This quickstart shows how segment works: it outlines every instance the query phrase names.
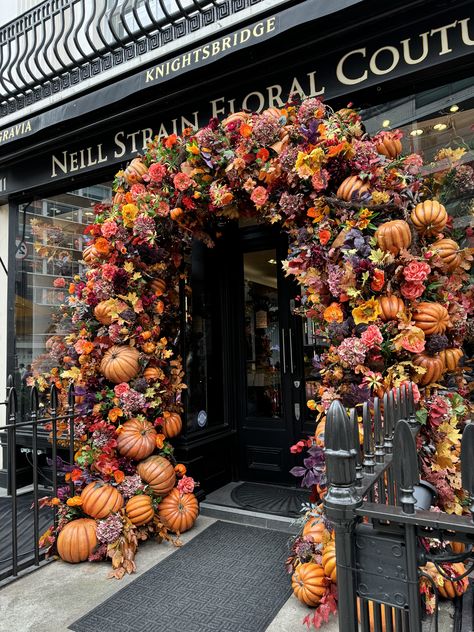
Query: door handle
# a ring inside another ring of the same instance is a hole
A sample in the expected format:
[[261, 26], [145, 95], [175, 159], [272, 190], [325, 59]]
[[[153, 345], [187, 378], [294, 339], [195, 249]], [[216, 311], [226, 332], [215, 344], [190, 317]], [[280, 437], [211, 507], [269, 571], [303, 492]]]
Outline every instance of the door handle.
[[294, 372], [293, 352], [292, 337], [292, 330], [290, 327], [289, 332], [289, 340], [290, 360], [290, 370], [292, 376]]
[[285, 330], [283, 327], [281, 330], [281, 336], [282, 342], [281, 346], [282, 352], [282, 359], [283, 373], [286, 374], [286, 355], [285, 334]]
[[301, 412], [300, 404], [299, 403], [295, 403], [294, 406], [294, 414], [296, 421], [298, 421], [300, 420]]

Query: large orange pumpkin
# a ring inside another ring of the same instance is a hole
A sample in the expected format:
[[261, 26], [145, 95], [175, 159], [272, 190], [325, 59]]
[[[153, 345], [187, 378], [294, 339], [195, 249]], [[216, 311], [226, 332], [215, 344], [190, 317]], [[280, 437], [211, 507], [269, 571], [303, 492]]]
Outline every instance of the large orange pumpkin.
[[369, 184], [363, 182], [356, 174], [347, 178], [342, 182], [337, 191], [336, 196], [346, 201], [350, 201], [361, 197], [365, 193], [369, 190]]
[[[440, 596], [446, 599], [452, 599], [465, 593], [469, 585], [469, 581], [467, 577], [459, 581], [451, 581], [444, 578], [439, 572], [434, 564], [429, 561], [422, 570], [425, 570], [434, 580]], [[456, 576], [462, 575], [467, 571], [463, 563], [454, 563], [450, 565]]]
[[132, 497], [127, 503], [125, 509], [126, 514], [129, 519], [134, 525], [139, 526], [143, 525], [151, 521], [154, 515], [154, 510], [151, 498], [145, 494], [140, 494]]
[[419, 203], [411, 213], [411, 220], [416, 230], [420, 233], [427, 235], [434, 235], [440, 233], [446, 225], [448, 217], [445, 207], [436, 200], [426, 200], [425, 202]]
[[182, 421], [180, 415], [176, 413], [172, 412], [165, 411], [163, 414], [163, 420], [162, 424], [163, 432], [166, 438], [173, 438], [179, 435], [182, 429]]
[[330, 578], [333, 583], [337, 583], [336, 553], [335, 540], [329, 540], [325, 546], [323, 550], [322, 563], [326, 576]]
[[120, 454], [126, 457], [137, 460], [142, 460], [151, 455], [155, 448], [156, 444], [156, 438], [157, 434], [155, 429], [151, 423], [143, 419], [133, 418], [123, 424], [121, 431], [117, 439], [117, 447]]
[[[368, 601], [369, 616], [369, 620], [370, 632], [374, 632], [375, 626], [374, 601]], [[382, 605], [381, 610], [381, 619], [382, 627], [377, 629], [377, 632], [386, 632], [386, 614], [385, 609]], [[359, 623], [361, 620], [361, 611], [360, 598], [357, 601], [357, 608]], [[393, 630], [395, 623], [395, 613], [393, 608], [391, 613], [392, 623], [391, 629]]]
[[130, 185], [143, 181], [143, 177], [148, 171], [148, 170], [141, 157], [135, 157], [129, 164], [125, 170], [124, 174], [125, 178]]
[[119, 491], [114, 487], [101, 481], [93, 481], [86, 486], [81, 493], [82, 507], [83, 511], [94, 518], [99, 519], [105, 518], [110, 514], [116, 512], [121, 509], [124, 503], [123, 498]]
[[396, 320], [399, 313], [403, 313], [405, 311], [405, 307], [404, 303], [402, 299], [394, 295], [387, 295], [378, 298], [380, 310], [380, 318], [385, 322], [392, 320]]
[[89, 264], [94, 262], [98, 260], [100, 258], [100, 254], [99, 253], [93, 244], [91, 244], [84, 249], [82, 257], [83, 261]]
[[415, 366], [419, 366], [425, 368], [426, 370], [425, 374], [421, 376], [415, 376], [415, 381], [421, 386], [425, 386], [439, 381], [443, 374], [445, 369], [443, 361], [439, 355], [432, 356], [422, 353], [415, 356], [412, 361]]
[[176, 487], [160, 503], [158, 509], [158, 516], [161, 522], [172, 531], [182, 533], [192, 528], [199, 512], [199, 507], [198, 502], [194, 494], [190, 493], [181, 494]]
[[401, 140], [389, 133], [385, 133], [382, 138], [379, 138], [376, 147], [378, 153], [383, 155], [391, 159], [395, 159], [401, 154], [402, 150], [402, 145]]
[[408, 249], [412, 241], [411, 231], [408, 223], [403, 220], [393, 220], [382, 224], [376, 229], [375, 236], [379, 248], [385, 252], [389, 252], [396, 255], [403, 249]]
[[152, 291], [156, 296], [160, 296], [165, 292], [166, 288], [166, 282], [162, 279], [158, 278], [153, 280], [150, 284], [150, 288]]
[[417, 305], [414, 311], [413, 316], [416, 326], [423, 330], [426, 335], [441, 334], [445, 332], [450, 323], [449, 315], [447, 309], [439, 303], [422, 302]]
[[119, 346], [114, 345], [108, 349], [103, 358], [100, 365], [100, 371], [107, 379], [116, 384], [127, 382], [136, 377], [139, 371], [139, 352], [135, 347], [131, 347], [127, 345]]
[[450, 272], [458, 268], [462, 260], [459, 250], [459, 245], [454, 240], [447, 238], [441, 239], [435, 242], [431, 245], [430, 250], [436, 253], [442, 260], [448, 272]]
[[307, 520], [304, 526], [302, 534], [304, 536], [311, 536], [313, 542], [318, 543], [322, 543], [324, 534], [326, 530], [323, 522], [321, 517], [312, 517]]
[[112, 307], [113, 301], [108, 300], [104, 300], [99, 303], [94, 309], [94, 316], [98, 322], [104, 325], [110, 325], [112, 322], [112, 316], [111, 318], [112, 311]]
[[295, 595], [302, 603], [313, 607], [319, 604], [322, 597], [327, 593], [329, 581], [322, 566], [313, 562], [309, 562], [298, 565], [292, 576], [292, 587]]
[[172, 464], [164, 457], [157, 455], [152, 455], [145, 460], [139, 463], [137, 467], [137, 472], [144, 482], [148, 483], [150, 487], [157, 496], [166, 496], [174, 487], [176, 480], [176, 475]]
[[459, 362], [463, 355], [463, 351], [458, 348], [448, 348], [441, 351], [439, 355], [443, 362], [444, 366], [447, 371], [454, 371], [457, 369]]
[[71, 563], [77, 563], [86, 561], [97, 545], [96, 528], [96, 524], [95, 520], [87, 518], [81, 518], [72, 521], [66, 524], [59, 534], [57, 542], [57, 548], [59, 556], [65, 561]]

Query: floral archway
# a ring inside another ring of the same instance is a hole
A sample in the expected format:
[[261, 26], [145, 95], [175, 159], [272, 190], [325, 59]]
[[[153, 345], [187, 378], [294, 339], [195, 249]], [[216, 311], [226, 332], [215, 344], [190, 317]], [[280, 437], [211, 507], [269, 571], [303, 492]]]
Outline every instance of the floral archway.
[[[424, 424], [419, 441], [431, 449], [421, 452], [422, 475], [438, 487], [441, 508], [460, 514], [464, 500], [460, 486], [457, 456], [461, 431], [467, 417], [466, 387], [460, 363], [464, 338], [472, 333], [473, 288], [468, 274], [473, 254], [460, 240], [442, 202], [445, 182], [474, 189], [473, 170], [461, 160], [465, 149], [446, 149], [438, 156], [442, 169], [425, 169], [418, 154], [403, 156], [400, 132], [382, 132], [370, 139], [356, 110], [347, 108], [334, 112], [317, 98], [258, 113], [238, 112], [203, 128], [151, 142], [145, 155], [137, 158], [115, 176], [113, 202], [95, 206], [95, 222], [86, 229], [91, 239], [83, 254], [87, 272], [71, 284], [58, 334], [47, 343], [57, 367], [33, 379], [43, 391], [54, 381], [65, 398], [68, 385], [74, 382], [79, 416], [75, 426], [75, 462], [65, 467], [65, 482], [74, 482], [75, 495], [66, 484], [50, 502], [59, 507], [59, 524], [42, 538], [66, 560], [65, 547], [89, 532], [90, 549], [82, 559], [112, 558], [115, 577], [134, 570], [133, 556], [139, 540], [189, 529], [197, 515], [193, 480], [174, 458], [172, 443], [181, 430], [183, 372], [179, 352], [179, 286], [187, 280], [182, 256], [196, 238], [212, 247], [223, 223], [251, 213], [264, 223], [277, 224], [289, 235], [289, 253], [283, 267], [303, 288], [297, 312], [313, 319], [318, 332], [330, 342], [329, 350], [318, 360], [322, 378], [318, 399], [307, 403], [315, 412], [315, 435], [291, 448], [295, 453], [324, 444], [324, 414], [332, 400], [339, 397], [347, 407], [360, 404], [410, 379], [423, 388], [439, 384], [446, 376], [455, 381], [459, 394], [416, 393], [425, 399], [418, 415]], [[324, 485], [324, 470], [309, 460], [310, 479]]]

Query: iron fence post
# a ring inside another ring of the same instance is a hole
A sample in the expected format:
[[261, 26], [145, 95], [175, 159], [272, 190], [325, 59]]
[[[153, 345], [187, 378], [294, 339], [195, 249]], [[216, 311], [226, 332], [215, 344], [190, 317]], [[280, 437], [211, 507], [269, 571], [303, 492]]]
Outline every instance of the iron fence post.
[[16, 465], [16, 432], [17, 412], [18, 404], [16, 388], [13, 386], [8, 387], [7, 410], [7, 414], [8, 428], [7, 433], [9, 461], [8, 465], [9, 469], [8, 474], [9, 488], [11, 496], [11, 509], [12, 513], [11, 518], [12, 534], [11, 532], [12, 566], [12, 575], [17, 576], [18, 556], [17, 519], [17, 488]]
[[339, 594], [345, 597], [339, 601], [339, 629], [345, 632], [358, 632], [357, 601], [355, 570], [354, 530], [357, 520], [355, 510], [363, 503], [356, 490], [356, 452], [354, 428], [341, 402], [337, 400], [331, 404], [327, 414], [325, 434], [325, 451], [328, 486], [328, 491], [324, 499], [324, 506], [327, 517], [334, 525], [335, 534], [338, 587]]

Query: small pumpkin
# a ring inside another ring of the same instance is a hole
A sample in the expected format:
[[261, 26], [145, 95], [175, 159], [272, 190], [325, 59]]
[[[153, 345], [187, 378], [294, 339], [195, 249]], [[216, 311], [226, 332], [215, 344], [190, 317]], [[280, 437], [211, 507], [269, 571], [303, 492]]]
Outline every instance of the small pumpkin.
[[143, 525], [151, 521], [154, 516], [154, 510], [151, 497], [145, 494], [141, 494], [132, 497], [127, 503], [125, 507], [125, 511], [127, 516], [132, 523], [137, 526]]
[[[465, 593], [469, 585], [469, 581], [467, 577], [459, 581], [451, 581], [443, 577], [433, 563], [428, 562], [424, 568], [422, 569], [432, 577], [435, 583], [441, 597], [447, 599], [453, 599]], [[467, 571], [463, 563], [454, 563], [449, 565], [455, 576], [460, 576], [462, 575]]]
[[100, 371], [107, 379], [116, 384], [127, 382], [136, 377], [139, 371], [139, 352], [135, 347], [131, 347], [127, 345], [120, 346], [114, 345], [107, 350], [102, 359], [100, 366]]
[[325, 546], [323, 550], [322, 563], [326, 576], [330, 578], [333, 583], [337, 583], [336, 553], [336, 546], [334, 540], [329, 540]]
[[94, 316], [98, 322], [104, 325], [110, 325], [112, 322], [112, 301], [108, 300], [104, 300], [97, 304], [94, 310]]
[[183, 215], [183, 211], [182, 208], [178, 207], [171, 209], [170, 212], [170, 218], [175, 221], [179, 220], [179, 218]]
[[454, 554], [461, 554], [465, 552], [465, 548], [466, 548], [465, 544], [462, 542], [450, 541], [449, 543]]
[[425, 335], [440, 334], [444, 333], [451, 323], [447, 309], [439, 303], [421, 302], [416, 307], [413, 314], [413, 319], [417, 327], [418, 327], [424, 331]]
[[425, 200], [424, 202], [417, 204], [411, 214], [411, 220], [417, 232], [426, 235], [435, 235], [441, 232], [446, 225], [448, 217], [445, 207], [436, 200]]
[[302, 533], [303, 536], [311, 536], [314, 543], [322, 543], [326, 530], [323, 522], [321, 517], [312, 517], [307, 520], [304, 526]]
[[441, 378], [445, 370], [444, 363], [439, 355], [432, 356], [422, 353], [415, 356], [412, 361], [415, 366], [423, 367], [427, 370], [422, 376], [418, 375], [414, 378], [420, 386], [426, 386], [434, 382], [438, 382]]
[[172, 531], [182, 533], [192, 528], [199, 512], [199, 507], [197, 499], [193, 493], [187, 493], [181, 494], [176, 487], [160, 502], [158, 509], [158, 517], [163, 524]]
[[380, 317], [382, 321], [386, 322], [392, 320], [396, 320], [399, 313], [404, 313], [405, 309], [404, 303], [402, 299], [394, 295], [387, 295], [378, 298], [380, 310]]
[[441, 258], [448, 272], [451, 272], [460, 266], [462, 259], [459, 249], [459, 245], [454, 240], [447, 238], [441, 239], [435, 242], [431, 245], [430, 250], [436, 253]]
[[308, 562], [299, 565], [294, 572], [292, 576], [292, 588], [295, 596], [303, 603], [313, 607], [319, 604], [323, 596], [327, 593], [329, 581], [322, 566], [313, 562]]
[[99, 253], [93, 244], [91, 244], [84, 249], [82, 256], [83, 261], [88, 264], [90, 264], [96, 261], [100, 258], [100, 254]]
[[148, 381], [154, 381], [159, 379], [162, 377], [163, 373], [159, 368], [153, 366], [149, 366], [144, 370], [143, 377]]
[[459, 362], [463, 355], [463, 351], [458, 348], [448, 348], [441, 351], [439, 355], [443, 362], [446, 371], [454, 371], [457, 369]]
[[150, 488], [159, 496], [166, 496], [174, 487], [176, 480], [176, 473], [171, 463], [165, 458], [159, 455], [152, 455], [145, 460], [140, 462], [137, 467], [137, 472], [143, 481], [149, 484]]
[[152, 291], [156, 296], [160, 296], [165, 292], [166, 288], [166, 283], [163, 279], [159, 278], [153, 280], [150, 284], [150, 288]]
[[402, 144], [399, 138], [388, 132], [379, 137], [376, 147], [378, 153], [383, 155], [390, 159], [395, 159], [401, 154], [402, 150]]
[[143, 176], [149, 172], [141, 157], [135, 157], [129, 164], [126, 168], [124, 174], [125, 178], [130, 186], [143, 181]]
[[110, 514], [116, 512], [121, 509], [124, 503], [123, 498], [119, 491], [114, 487], [101, 481], [93, 481], [86, 486], [81, 493], [82, 507], [83, 511], [90, 516], [97, 519], [105, 518]]
[[126, 195], [124, 191], [123, 190], [121, 191], [117, 191], [114, 196], [112, 202], [113, 205], [121, 205], [126, 203]]
[[378, 245], [384, 252], [390, 252], [396, 256], [402, 249], [408, 249], [411, 243], [412, 239], [411, 231], [408, 223], [403, 220], [393, 220], [382, 224], [378, 227], [375, 233], [375, 237]]
[[77, 563], [86, 561], [94, 550], [98, 543], [96, 535], [96, 524], [95, 520], [88, 518], [81, 518], [72, 521], [66, 524], [59, 534], [57, 542], [57, 547], [58, 553], [62, 560], [71, 563]]
[[238, 130], [242, 124], [247, 122], [250, 115], [248, 113], [241, 111], [238, 112], [235, 112], [231, 114], [226, 118], [222, 121], [222, 124], [225, 128], [232, 124]]
[[365, 193], [369, 192], [369, 184], [362, 181], [356, 174], [345, 179], [340, 185], [337, 191], [336, 196], [346, 201], [351, 201], [359, 198]]
[[181, 416], [177, 413], [165, 411], [163, 414], [163, 420], [162, 425], [163, 433], [166, 438], [173, 438], [179, 435], [182, 429], [182, 421]]
[[122, 456], [137, 460], [142, 460], [151, 455], [155, 448], [155, 444], [157, 434], [155, 429], [151, 423], [143, 419], [134, 418], [125, 422], [117, 439], [117, 449]]
[[[381, 615], [380, 617], [382, 625], [375, 630], [375, 624], [374, 601], [368, 601], [369, 619], [370, 632], [386, 632], [387, 627], [386, 624], [386, 610], [382, 605], [381, 609]], [[358, 620], [361, 621], [361, 601], [358, 597], [357, 604]], [[393, 630], [395, 626], [395, 612], [393, 608], [391, 611], [392, 626], [391, 624], [390, 630]]]

